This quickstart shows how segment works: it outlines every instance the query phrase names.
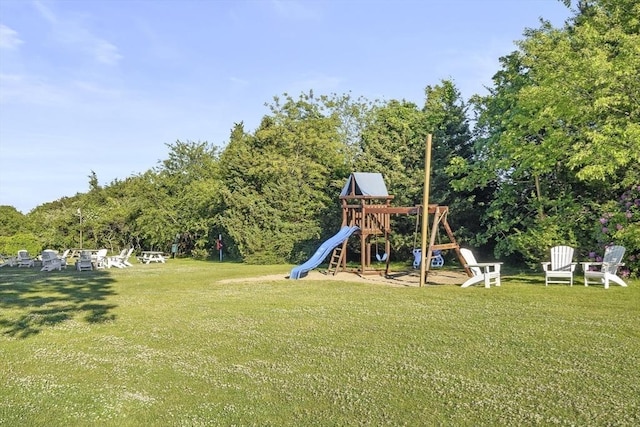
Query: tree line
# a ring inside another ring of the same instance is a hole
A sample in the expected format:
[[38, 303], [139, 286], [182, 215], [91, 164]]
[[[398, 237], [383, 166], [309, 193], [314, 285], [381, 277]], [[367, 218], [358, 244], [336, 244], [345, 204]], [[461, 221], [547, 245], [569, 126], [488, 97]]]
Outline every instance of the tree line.
[[[627, 247], [627, 273], [637, 275], [640, 268], [640, 32], [640, 4], [634, 0], [580, 0], [575, 6], [574, 15], [559, 29], [542, 20], [539, 28], [526, 30], [515, 51], [501, 58], [487, 95], [464, 100], [452, 79], [425, 87], [423, 106], [404, 100], [371, 100], [346, 94], [316, 94], [311, 90], [296, 96], [285, 94], [274, 97], [256, 130], [248, 131], [241, 122], [234, 124], [223, 148], [209, 142], [179, 141], [168, 144], [169, 156], [147, 171], [101, 186], [95, 172], [89, 176], [89, 191], [38, 206], [25, 216], [10, 206], [0, 206], [0, 252], [12, 253], [24, 247], [37, 253], [40, 249], [79, 247], [81, 230], [85, 247], [105, 247], [115, 251], [128, 246], [167, 251], [175, 244], [181, 254], [204, 259], [215, 254], [218, 235], [222, 235], [227, 256], [250, 263], [301, 262], [340, 227], [341, 215], [338, 194], [351, 172], [381, 172], [396, 206], [411, 206], [422, 203], [425, 135], [433, 134], [430, 202], [450, 206], [449, 222], [460, 242], [502, 259], [536, 268], [554, 244], [575, 245], [581, 259], [602, 255], [604, 246], [613, 242]], [[395, 217], [391, 244], [398, 259], [409, 258], [415, 239], [415, 218]]]

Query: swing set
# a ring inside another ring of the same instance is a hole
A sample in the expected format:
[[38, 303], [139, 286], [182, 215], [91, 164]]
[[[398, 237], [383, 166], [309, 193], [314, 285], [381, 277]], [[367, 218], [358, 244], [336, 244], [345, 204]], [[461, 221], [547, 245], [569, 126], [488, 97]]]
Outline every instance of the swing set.
[[[371, 266], [372, 255], [372, 247], [375, 247], [375, 257], [378, 262], [385, 262], [384, 275], [390, 275], [390, 253], [391, 215], [397, 214], [406, 215], [416, 215], [416, 229], [414, 235], [414, 268], [418, 268], [425, 258], [431, 261], [425, 265], [427, 272], [430, 267], [436, 268], [444, 266], [442, 251], [454, 249], [462, 265], [466, 265], [447, 219], [448, 206], [428, 205], [427, 211], [428, 217], [432, 218], [429, 247], [424, 258], [421, 249], [415, 249], [420, 216], [425, 214], [421, 205], [410, 207], [396, 207], [390, 206], [394, 196], [388, 194], [382, 175], [378, 173], [352, 173], [341, 192], [340, 199], [342, 203], [342, 226], [357, 226], [359, 230], [361, 262], [359, 274], [381, 274], [380, 270]], [[347, 251], [348, 238], [333, 249], [327, 272], [334, 275], [339, 271], [346, 271]], [[444, 229], [449, 239], [449, 243], [436, 243], [440, 228]], [[380, 253], [378, 241], [384, 238], [384, 252]]]
[[[432, 268], [439, 268], [443, 267], [445, 262], [442, 251], [450, 249], [454, 249], [458, 256], [459, 260], [463, 261], [462, 256], [452, 231], [447, 221], [448, 211], [448, 206], [430, 205], [428, 213], [434, 214], [434, 218], [432, 222], [431, 236], [427, 256], [423, 258], [430, 260], [429, 266]], [[414, 257], [413, 264], [414, 269], [419, 269], [423, 259], [422, 254], [422, 250], [416, 246], [420, 216], [420, 212], [416, 217], [416, 224], [414, 234], [413, 248], [412, 253]], [[441, 243], [440, 234], [440, 225], [444, 228], [451, 243]], [[435, 241], [437, 237], [438, 242]]]

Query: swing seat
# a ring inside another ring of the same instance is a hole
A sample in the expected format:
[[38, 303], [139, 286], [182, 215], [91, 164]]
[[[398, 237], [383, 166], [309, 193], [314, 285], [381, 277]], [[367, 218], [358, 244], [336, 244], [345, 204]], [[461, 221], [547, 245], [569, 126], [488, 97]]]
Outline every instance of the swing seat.
[[421, 255], [421, 249], [413, 249], [413, 251], [412, 252], [414, 256], [413, 267], [415, 269], [419, 268], [420, 266], [422, 256]]
[[[433, 251], [433, 256], [431, 260], [431, 267], [442, 267], [444, 264], [444, 258], [443, 258], [440, 250]], [[420, 266], [422, 256], [421, 255], [421, 249], [414, 249], [412, 252], [414, 256], [413, 267], [415, 269], [419, 268]]]
[[433, 252], [433, 256], [431, 260], [431, 267], [437, 268], [442, 267], [443, 267], [444, 263], [444, 258], [443, 258], [440, 250], [436, 250]]
[[386, 261], [388, 254], [386, 252], [381, 255], [377, 253], [376, 254], [376, 259], [380, 262]]
[[388, 256], [389, 255], [385, 252], [381, 254], [379, 253], [378, 248], [378, 242], [376, 238], [375, 249], [375, 255], [378, 262], [383, 262], [387, 260]]

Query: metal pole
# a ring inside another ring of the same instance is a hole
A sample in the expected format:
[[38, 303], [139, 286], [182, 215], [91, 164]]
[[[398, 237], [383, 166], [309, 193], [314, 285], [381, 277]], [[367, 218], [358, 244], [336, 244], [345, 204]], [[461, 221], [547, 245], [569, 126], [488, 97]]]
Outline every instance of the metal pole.
[[80, 208], [78, 208], [77, 213], [79, 214], [80, 230], [80, 249], [83, 249], [83, 238], [82, 219], [82, 213]]
[[420, 279], [420, 286], [421, 288], [426, 281], [426, 262], [429, 261], [425, 259], [427, 250], [428, 217], [429, 196], [430, 176], [431, 151], [432, 139], [432, 134], [428, 134], [427, 136], [425, 156], [425, 179], [423, 192], [422, 215], [421, 234], [422, 238], [421, 245]]

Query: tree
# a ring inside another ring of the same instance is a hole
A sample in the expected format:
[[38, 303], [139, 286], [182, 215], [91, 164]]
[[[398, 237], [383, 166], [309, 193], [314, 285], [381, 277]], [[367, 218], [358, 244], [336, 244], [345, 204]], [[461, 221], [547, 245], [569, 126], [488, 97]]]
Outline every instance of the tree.
[[599, 206], [614, 194], [640, 181], [639, 83], [637, 77], [640, 67], [638, 21], [627, 17], [629, 11], [639, 11], [636, 2], [626, 0], [621, 2], [605, 1], [580, 2], [581, 12], [562, 29], [556, 29], [544, 21], [539, 29], [526, 31], [517, 51], [501, 59], [502, 69], [494, 77], [494, 85], [488, 97], [474, 99], [478, 114], [476, 153], [472, 163], [457, 158], [453, 164], [467, 175], [456, 181], [458, 188], [495, 187], [493, 198], [482, 218], [487, 230], [484, 238], [494, 240], [497, 255], [518, 254], [533, 265], [551, 245], [558, 243], [576, 244], [585, 251], [589, 243], [592, 226], [599, 215]]
[[143, 242], [152, 247], [167, 251], [177, 236], [181, 251], [200, 258], [207, 258], [214, 244], [214, 229], [219, 222], [220, 203], [217, 148], [206, 142], [178, 141], [173, 144], [167, 144], [169, 151], [169, 157], [161, 162], [158, 167], [140, 176], [138, 182], [140, 186], [135, 204], [135, 228]]
[[24, 228], [26, 217], [13, 206], [8, 206], [4, 205], [0, 207], [0, 236], [10, 236], [15, 234]]
[[41, 250], [42, 244], [36, 234], [32, 232], [32, 224], [30, 218], [18, 211], [15, 207], [4, 205], [0, 207], [0, 254], [9, 254], [16, 255], [18, 250], [26, 249], [33, 254], [37, 253]]
[[242, 124], [236, 125], [232, 131], [230, 141], [221, 156], [221, 165], [224, 187], [225, 210], [222, 220], [227, 232], [232, 238], [239, 253], [245, 261], [255, 263], [279, 262], [286, 260], [297, 262], [306, 257], [324, 233], [323, 224], [328, 215], [334, 206], [331, 195], [340, 192], [336, 185], [337, 178], [345, 175], [346, 155], [338, 130], [340, 123], [338, 115], [323, 112], [328, 107], [325, 99], [316, 99], [310, 92], [295, 99], [285, 94], [282, 102], [277, 96], [270, 106], [271, 115], [265, 116], [254, 135], [245, 132]]
[[369, 125], [363, 130], [361, 146], [362, 153], [357, 160], [357, 169], [366, 172], [377, 172], [382, 173], [389, 192], [395, 196], [394, 204], [401, 206], [411, 206], [421, 203], [423, 188], [425, 142], [428, 131], [425, 113], [419, 109], [413, 102], [392, 100], [373, 108]]
[[621, 190], [637, 182], [640, 177], [640, 84], [638, 77], [640, 70], [640, 24], [637, 17], [640, 12], [640, 4], [634, 0], [581, 2], [581, 12], [562, 30], [553, 29], [548, 23], [536, 30], [527, 30], [525, 39], [520, 44], [523, 53], [522, 64], [528, 71], [533, 84], [523, 88], [519, 96], [519, 105], [536, 114], [529, 122], [530, 134], [539, 134], [544, 150], [537, 150], [530, 164], [533, 171], [538, 174], [547, 173], [554, 168], [553, 161], [565, 154], [568, 167], [580, 181], [602, 188]]
[[425, 90], [425, 103], [423, 109], [428, 132], [433, 134], [433, 144], [431, 156], [430, 203], [449, 206], [450, 212], [449, 221], [458, 240], [465, 241], [475, 241], [475, 236], [478, 232], [480, 211], [477, 207], [485, 202], [489, 195], [484, 191], [477, 189], [458, 191], [451, 185], [451, 181], [459, 177], [459, 171], [449, 166], [455, 158], [470, 159], [473, 154], [473, 144], [467, 112], [467, 106], [455, 84], [449, 80], [442, 80], [437, 86], [427, 86]]
[[[450, 185], [451, 175], [456, 173], [446, 168], [454, 157], [468, 158], [471, 154], [471, 138], [465, 104], [453, 82], [444, 79], [439, 85], [425, 87], [425, 103], [421, 110], [412, 102], [393, 100], [373, 108], [369, 124], [362, 134], [362, 152], [357, 163], [360, 170], [382, 173], [390, 193], [395, 196], [394, 204], [400, 206], [410, 206], [422, 204], [425, 170], [425, 147], [427, 134], [433, 134], [430, 186], [430, 204], [449, 205], [454, 216], [459, 215], [455, 225], [461, 228], [460, 234], [465, 234], [462, 224], [473, 224], [477, 209], [472, 205], [474, 198], [473, 192], [456, 192]], [[399, 257], [409, 257], [415, 238], [415, 218], [394, 217], [392, 244]]]

